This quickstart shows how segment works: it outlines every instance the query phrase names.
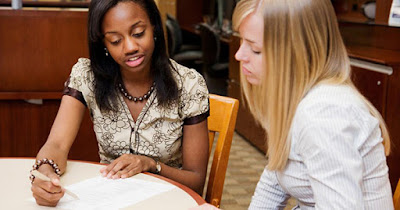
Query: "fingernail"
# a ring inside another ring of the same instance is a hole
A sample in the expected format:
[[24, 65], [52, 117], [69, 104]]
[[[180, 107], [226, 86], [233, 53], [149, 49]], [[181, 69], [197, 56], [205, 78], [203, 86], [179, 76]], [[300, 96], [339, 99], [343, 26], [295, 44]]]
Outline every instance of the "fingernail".
[[57, 185], [59, 185], [60, 181], [59, 183], [59, 179], [53, 179], [53, 183]]
[[107, 176], [107, 178], [111, 178], [112, 176], [110, 172]]

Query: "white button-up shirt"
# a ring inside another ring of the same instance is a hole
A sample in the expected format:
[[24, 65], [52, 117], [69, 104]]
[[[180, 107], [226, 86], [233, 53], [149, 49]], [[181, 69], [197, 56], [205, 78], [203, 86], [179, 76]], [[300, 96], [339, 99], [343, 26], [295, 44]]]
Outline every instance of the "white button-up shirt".
[[293, 120], [290, 134], [291, 146], [288, 163], [284, 170], [278, 172], [265, 169], [258, 184], [249, 209], [283, 209], [289, 196], [296, 198], [301, 209], [349, 209], [353, 210], [370, 209], [380, 209], [389, 210], [393, 209], [392, 196], [383, 144], [378, 120], [371, 115], [367, 107], [357, 93], [350, 87], [342, 85], [318, 85], [311, 90], [300, 103]]

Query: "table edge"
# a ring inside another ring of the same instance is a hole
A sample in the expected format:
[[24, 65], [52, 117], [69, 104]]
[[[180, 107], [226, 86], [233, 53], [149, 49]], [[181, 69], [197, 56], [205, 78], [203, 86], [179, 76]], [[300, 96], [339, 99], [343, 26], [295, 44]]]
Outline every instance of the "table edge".
[[[152, 176], [168, 182], [171, 184], [172, 184], [181, 189], [191, 196], [196, 202], [199, 206], [207, 202], [198, 194], [194, 191], [188, 187], [180, 183], [163, 176], [155, 174], [148, 172], [141, 172], [144, 174]], [[88, 163], [93, 164], [102, 165], [106, 165], [108, 164], [98, 162], [82, 160], [72, 160], [68, 159], [67, 161], [76, 162]], [[28, 159], [35, 160], [35, 158], [33, 157], [0, 157], [0, 161], [2, 159]]]

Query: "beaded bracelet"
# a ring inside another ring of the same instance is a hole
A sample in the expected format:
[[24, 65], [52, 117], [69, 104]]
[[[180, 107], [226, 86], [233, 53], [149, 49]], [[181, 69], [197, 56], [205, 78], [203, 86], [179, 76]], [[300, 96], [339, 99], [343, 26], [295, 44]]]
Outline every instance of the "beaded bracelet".
[[48, 164], [53, 168], [55, 173], [59, 176], [61, 176], [61, 172], [58, 166], [54, 161], [50, 159], [45, 158], [41, 160], [36, 160], [35, 164], [31, 167], [34, 168], [29, 172], [31, 172], [31, 176], [30, 174], [29, 178], [31, 181], [32, 184], [35, 178], [35, 177], [32, 173], [33, 170], [38, 170], [40, 166], [44, 164]]

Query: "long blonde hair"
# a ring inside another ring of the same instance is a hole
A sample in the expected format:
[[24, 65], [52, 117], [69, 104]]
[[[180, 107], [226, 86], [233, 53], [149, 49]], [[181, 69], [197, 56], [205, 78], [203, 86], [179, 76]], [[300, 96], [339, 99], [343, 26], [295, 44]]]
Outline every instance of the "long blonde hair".
[[236, 6], [233, 16], [233, 23], [236, 31], [242, 22], [248, 15], [259, 13], [263, 16], [264, 23], [263, 48], [265, 69], [260, 85], [253, 85], [247, 82], [246, 78], [241, 73], [241, 85], [248, 107], [255, 118], [267, 132], [268, 137], [267, 142], [268, 170], [282, 170], [286, 165], [291, 145], [289, 134], [293, 118], [298, 105], [308, 91], [316, 85], [321, 83], [338, 84], [344, 84], [353, 87], [368, 107], [372, 115], [379, 119], [386, 156], [390, 151], [390, 140], [386, 125], [381, 115], [367, 99], [358, 92], [350, 78], [351, 69], [349, 59], [338, 26], [334, 10], [329, 0], [241, 0]]

